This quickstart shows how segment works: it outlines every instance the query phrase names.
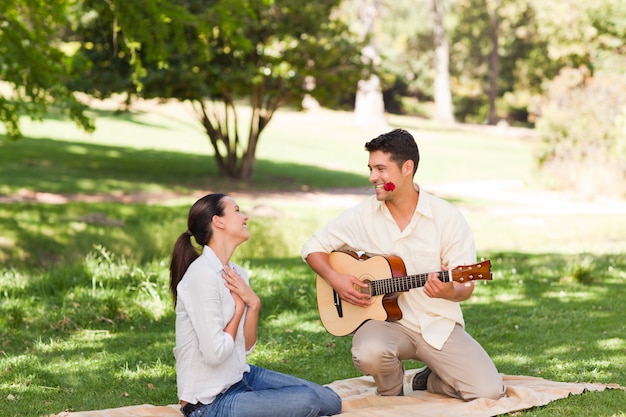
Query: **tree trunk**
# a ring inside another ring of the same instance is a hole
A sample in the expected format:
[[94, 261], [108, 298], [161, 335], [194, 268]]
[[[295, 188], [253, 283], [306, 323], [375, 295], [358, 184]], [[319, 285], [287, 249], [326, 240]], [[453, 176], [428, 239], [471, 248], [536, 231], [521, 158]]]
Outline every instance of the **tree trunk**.
[[[388, 124], [385, 118], [384, 102], [380, 80], [376, 75], [372, 75], [368, 80], [362, 80], [358, 82], [355, 103], [355, 123], [360, 126], [378, 129], [386, 129]], [[370, 37], [370, 42], [362, 51], [362, 59], [373, 64], [375, 66], [379, 64], [380, 58], [375, 39], [374, 28], [379, 6], [382, 0], [360, 0], [358, 4], [359, 12], [359, 18], [363, 29], [361, 35], [363, 39]]]
[[385, 118], [383, 97], [379, 78], [375, 75], [372, 75], [369, 80], [363, 80], [359, 81], [355, 101], [355, 122], [358, 126], [375, 128], [376, 129], [384, 129], [389, 126]]
[[452, 99], [450, 84], [449, 65], [449, 46], [444, 26], [444, 18], [445, 12], [444, 7], [444, 0], [433, 0], [434, 34], [435, 49], [434, 68], [435, 72], [434, 91], [435, 111], [433, 118], [439, 122], [450, 123], [454, 122]]
[[495, 125], [497, 121], [496, 99], [498, 95], [498, 83], [500, 59], [499, 52], [499, 41], [498, 37], [499, 33], [499, 20], [497, 7], [490, 11], [491, 17], [491, 39], [492, 49], [489, 58], [488, 72], [489, 84], [489, 108], [488, 125]]
[[252, 96], [251, 111], [248, 136], [247, 141], [242, 142], [239, 133], [239, 121], [238, 112], [234, 102], [227, 97], [220, 102], [212, 102], [208, 104], [203, 101], [192, 102], [194, 108], [200, 119], [214, 151], [214, 155], [219, 174], [235, 180], [249, 181], [252, 177], [256, 163], [256, 152], [259, 139], [262, 132], [268, 124], [276, 110], [284, 103], [279, 100], [272, 100], [264, 102], [258, 91], [253, 91]]

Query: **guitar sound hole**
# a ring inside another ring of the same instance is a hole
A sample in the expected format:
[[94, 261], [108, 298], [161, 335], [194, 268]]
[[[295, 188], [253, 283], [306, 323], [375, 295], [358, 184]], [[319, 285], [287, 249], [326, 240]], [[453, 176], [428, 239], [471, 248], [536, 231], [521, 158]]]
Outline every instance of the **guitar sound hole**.
[[372, 295], [372, 290], [371, 281], [369, 280], [365, 280], [362, 282], [368, 285], [368, 286], [364, 288], [360, 287], [355, 288], [359, 291], [359, 292], [363, 294], [367, 294], [371, 299]]

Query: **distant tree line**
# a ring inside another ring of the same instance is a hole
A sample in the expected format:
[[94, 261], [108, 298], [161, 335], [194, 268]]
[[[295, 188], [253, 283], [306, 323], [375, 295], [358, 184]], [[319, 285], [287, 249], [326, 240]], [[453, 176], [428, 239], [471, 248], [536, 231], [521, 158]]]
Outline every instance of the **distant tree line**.
[[382, 56], [381, 76], [387, 110], [430, 117], [433, 113], [427, 105], [436, 97], [435, 91], [437, 72], [433, 66], [435, 50], [433, 6], [445, 9], [443, 22], [449, 45], [449, 71], [454, 117], [459, 122], [518, 125], [537, 128], [543, 145], [536, 151], [541, 182], [552, 187], [578, 190], [590, 195], [600, 193], [618, 197], [626, 195], [626, 50], [626, 2], [622, 0], [601, 0], [590, 2], [571, 0], [534, 1], [530, 0], [396, 0], [384, 2], [379, 13], [378, 45]]
[[[306, 3], [299, 0], [146, 0], [138, 3], [121, 0], [0, 0], [0, 118], [10, 139], [20, 138], [19, 117], [26, 115], [39, 120], [53, 105], [88, 131], [95, 127], [75, 93], [81, 92], [100, 99], [123, 93], [129, 106], [136, 97], [171, 99], [191, 102], [212, 146], [220, 173], [236, 179], [251, 179], [259, 138], [276, 111], [283, 106], [300, 107], [305, 95], [328, 107], [352, 107], [358, 81], [378, 78], [387, 111], [447, 119], [431, 112], [426, 104], [450, 99], [452, 106], [435, 106], [437, 112], [452, 112], [449, 118], [461, 122], [537, 126], [544, 144], [537, 157], [541, 166], [563, 180], [554, 185], [565, 186], [575, 169], [601, 163], [606, 175], [623, 179], [626, 171], [626, 94], [626, 2], [619, 0], [574, 1], [466, 0], [370, 0], [320, 0]], [[358, 12], [366, 6], [375, 8], [371, 26], [364, 32]], [[375, 59], [364, 59], [363, 53], [375, 45]], [[245, 104], [252, 111], [242, 114], [237, 104]]]

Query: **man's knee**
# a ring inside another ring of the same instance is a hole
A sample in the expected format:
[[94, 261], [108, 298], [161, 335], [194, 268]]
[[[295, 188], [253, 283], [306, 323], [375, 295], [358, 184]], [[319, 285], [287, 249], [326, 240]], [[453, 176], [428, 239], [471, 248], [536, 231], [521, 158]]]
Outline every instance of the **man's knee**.
[[462, 394], [462, 399], [466, 401], [470, 401], [475, 399], [482, 398], [488, 399], [497, 400], [501, 398], [505, 395], [505, 388], [503, 384], [493, 384], [489, 385], [477, 386], [470, 392]]
[[374, 373], [375, 370], [379, 370], [383, 371], [391, 369], [395, 366], [398, 360], [396, 353], [391, 351], [388, 346], [371, 340], [371, 343], [352, 347], [352, 358], [356, 367], [364, 373], [369, 374]]
[[358, 369], [368, 374], [372, 372], [374, 367], [380, 364], [380, 351], [375, 350], [370, 347], [359, 348], [361, 347], [352, 347], [352, 358], [353, 362]]
[[505, 396], [505, 388], [503, 384], [498, 384], [500, 385], [494, 385], [491, 387], [485, 387], [488, 389], [483, 390], [482, 394], [482, 398], [486, 398], [490, 399], [497, 400]]

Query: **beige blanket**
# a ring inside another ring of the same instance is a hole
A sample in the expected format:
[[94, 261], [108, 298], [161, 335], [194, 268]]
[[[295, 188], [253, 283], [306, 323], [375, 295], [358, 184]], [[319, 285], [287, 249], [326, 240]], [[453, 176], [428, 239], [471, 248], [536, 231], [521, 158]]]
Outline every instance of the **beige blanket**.
[[[552, 401], [588, 391], [602, 391], [608, 388], [626, 389], [616, 384], [554, 382], [536, 377], [503, 375], [506, 388], [506, 396], [499, 400], [480, 399], [467, 402], [423, 391], [413, 392], [410, 388], [410, 382], [415, 369], [406, 372], [405, 397], [383, 397], [375, 395], [375, 386], [372, 377], [361, 377], [335, 381], [329, 384], [343, 399], [342, 417], [404, 417], [410, 415], [426, 417], [462, 416], [469, 417], [487, 417], [544, 405]], [[102, 410], [79, 412], [62, 412], [55, 417], [182, 417], [178, 405], [173, 404], [165, 406], [141, 405]]]

